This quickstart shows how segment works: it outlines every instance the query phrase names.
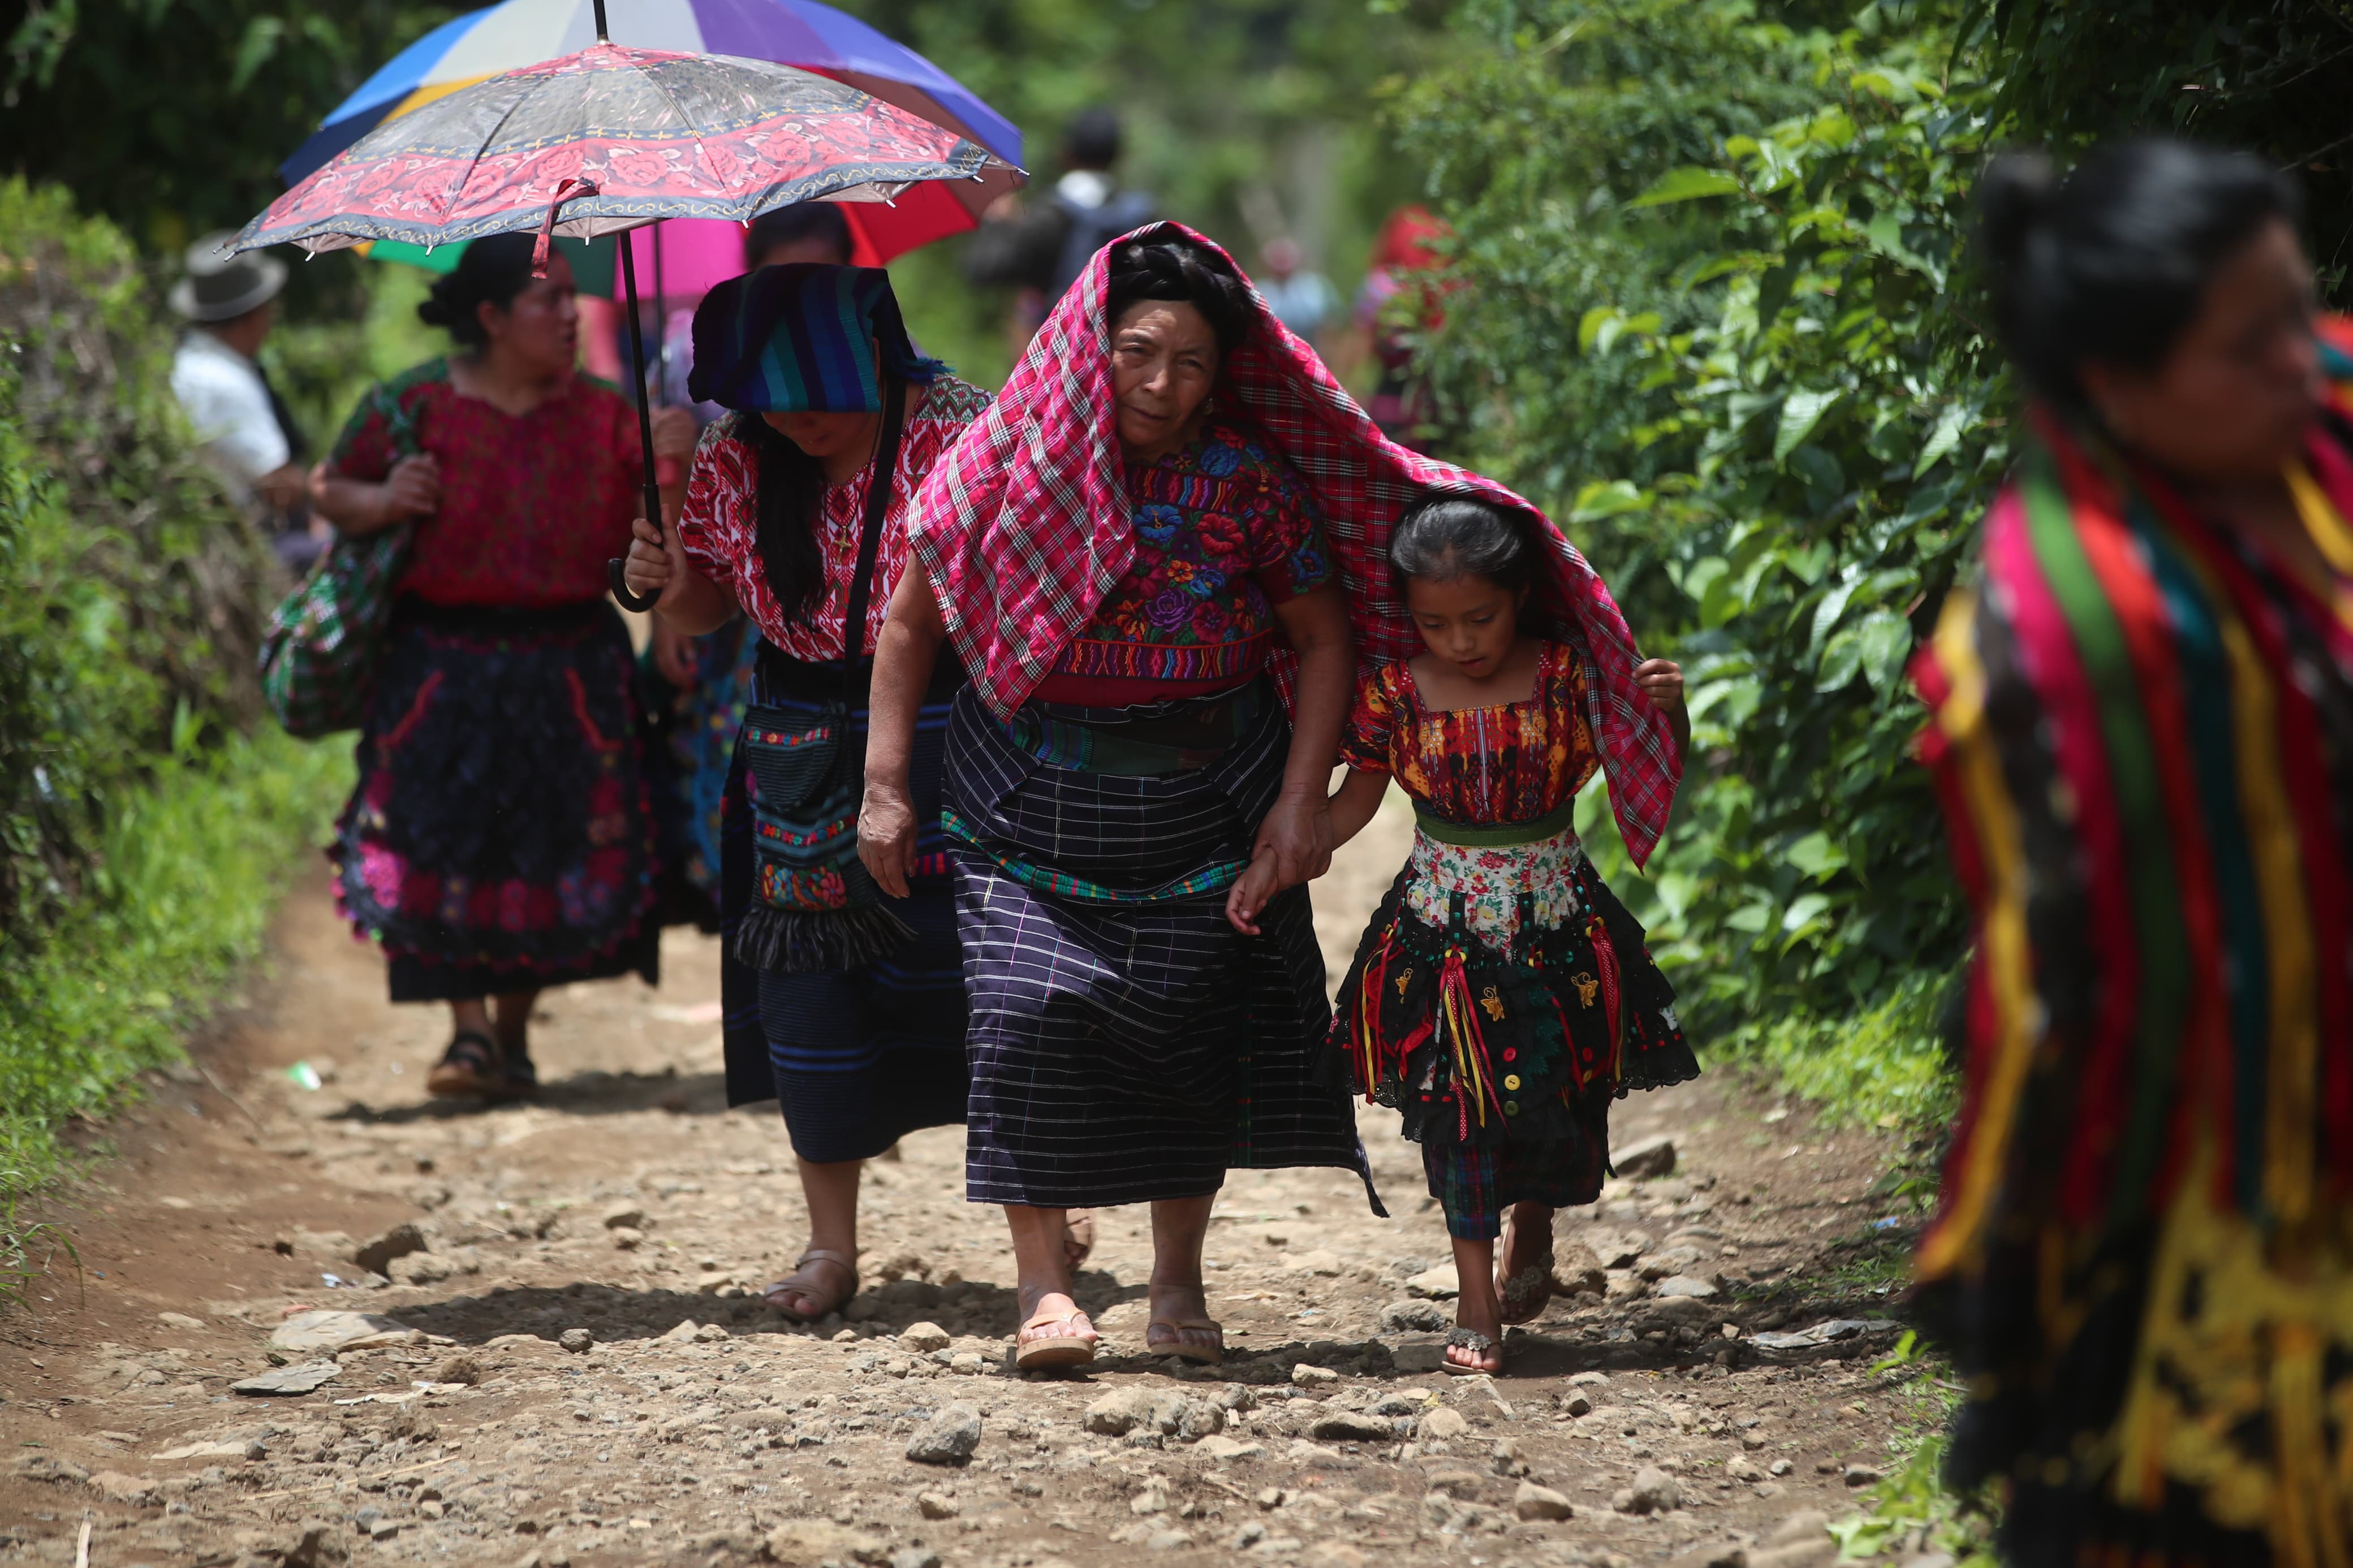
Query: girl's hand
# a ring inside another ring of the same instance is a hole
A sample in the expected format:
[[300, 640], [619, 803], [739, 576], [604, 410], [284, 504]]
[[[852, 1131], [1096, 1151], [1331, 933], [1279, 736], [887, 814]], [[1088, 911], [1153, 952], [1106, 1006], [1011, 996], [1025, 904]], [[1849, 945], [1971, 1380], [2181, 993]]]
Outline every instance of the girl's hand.
[[657, 616], [651, 625], [651, 644], [654, 664], [666, 681], [681, 691], [691, 690], [699, 685], [696, 639], [675, 627], [666, 619]]
[[1225, 912], [1229, 923], [1238, 931], [1251, 937], [1262, 934], [1256, 918], [1279, 889], [1272, 853], [1261, 850], [1229, 891]]
[[1654, 658], [1642, 662], [1634, 671], [1635, 683], [1655, 705], [1665, 710], [1680, 710], [1683, 704], [1684, 680], [1680, 666], [1669, 660]]
[[674, 558], [680, 548], [674, 529], [668, 538], [647, 520], [639, 517], [632, 524], [633, 540], [624, 566], [624, 582], [632, 593], [643, 597], [661, 598], [681, 576], [682, 563]]

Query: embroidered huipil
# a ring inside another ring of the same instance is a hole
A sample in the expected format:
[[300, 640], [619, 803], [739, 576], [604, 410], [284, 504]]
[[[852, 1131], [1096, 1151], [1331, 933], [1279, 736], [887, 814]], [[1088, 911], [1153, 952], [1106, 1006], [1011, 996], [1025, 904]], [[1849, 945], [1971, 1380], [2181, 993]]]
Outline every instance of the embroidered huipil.
[[[1525, 827], [1565, 814], [1599, 765], [1586, 718], [1587, 675], [1572, 648], [1548, 642], [1541, 649], [1533, 695], [1517, 702], [1449, 710], [1427, 707], [1406, 661], [1386, 662], [1361, 682], [1339, 757], [1351, 769], [1395, 775], [1424, 817], [1478, 829]], [[1466, 923], [1486, 942], [1506, 949], [1519, 928], [1524, 895], [1538, 927], [1561, 925], [1579, 909], [1575, 873], [1585, 854], [1572, 826], [1565, 822], [1536, 841], [1505, 846], [1463, 845], [1418, 830], [1404, 895], [1407, 907], [1432, 927], [1447, 925], [1454, 894], [1462, 894]]]
[[[814, 664], [840, 659], [845, 643], [843, 624], [874, 469], [871, 460], [850, 482], [827, 487], [814, 525], [824, 577], [823, 594], [787, 618], [769, 590], [758, 542], [759, 453], [752, 442], [734, 434], [738, 421], [757, 416], [738, 414], [713, 423], [702, 437], [678, 529], [685, 554], [697, 569], [729, 589], [768, 642], [793, 658]], [[933, 466], [989, 403], [987, 392], [945, 374], [926, 386], [923, 404], [905, 424], [878, 553], [860, 655], [871, 654], [908, 552], [906, 524], [915, 491]]]
[[1212, 415], [1194, 440], [1151, 464], [1127, 464], [1124, 481], [1134, 506], [1134, 563], [1035, 693], [1041, 700], [1099, 708], [1124, 707], [1219, 693], [1244, 684], [1263, 669], [1276, 630], [1275, 606], [1330, 581], [1332, 569], [1314, 501], [1300, 479], [1240, 423]]

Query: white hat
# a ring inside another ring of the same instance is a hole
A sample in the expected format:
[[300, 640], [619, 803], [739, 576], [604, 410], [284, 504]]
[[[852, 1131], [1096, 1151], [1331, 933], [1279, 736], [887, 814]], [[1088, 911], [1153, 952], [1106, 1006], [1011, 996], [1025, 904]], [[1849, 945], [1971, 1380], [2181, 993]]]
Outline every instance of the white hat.
[[168, 298], [172, 309], [185, 318], [200, 323], [231, 321], [275, 299], [285, 284], [288, 269], [284, 262], [259, 251], [231, 256], [225, 247], [237, 237], [234, 231], [219, 230], [197, 239], [185, 255], [185, 274], [171, 289]]

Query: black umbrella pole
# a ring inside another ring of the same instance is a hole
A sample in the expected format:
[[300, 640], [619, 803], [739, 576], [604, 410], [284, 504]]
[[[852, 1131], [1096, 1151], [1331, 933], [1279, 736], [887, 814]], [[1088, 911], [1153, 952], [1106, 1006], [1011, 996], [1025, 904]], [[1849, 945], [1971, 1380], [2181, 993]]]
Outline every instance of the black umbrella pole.
[[[627, 233], [617, 237], [625, 291], [642, 458], [644, 514], [659, 533], [662, 521], [651, 431], [645, 364], [632, 249]], [[614, 595], [627, 609], [641, 613], [652, 609], [659, 597], [637, 595], [627, 586], [622, 560], [608, 560], [608, 577]]]

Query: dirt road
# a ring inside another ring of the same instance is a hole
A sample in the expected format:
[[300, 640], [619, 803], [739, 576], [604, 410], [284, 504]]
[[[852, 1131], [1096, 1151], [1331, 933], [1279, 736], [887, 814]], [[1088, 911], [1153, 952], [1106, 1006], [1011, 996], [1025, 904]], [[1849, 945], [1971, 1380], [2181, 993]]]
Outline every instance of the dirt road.
[[[1395, 1220], [1375, 1220], [1340, 1172], [1238, 1173], [1223, 1191], [1209, 1246], [1211, 1302], [1236, 1352], [1225, 1368], [1188, 1373], [1142, 1354], [1148, 1244], [1142, 1210], [1109, 1211], [1081, 1293], [1114, 1352], [1086, 1380], [1029, 1379], [1008, 1371], [1012, 1268], [1001, 1222], [963, 1202], [960, 1131], [927, 1131], [871, 1168], [864, 1207], [868, 1288], [840, 1321], [797, 1330], [758, 1302], [804, 1239], [789, 1148], [773, 1106], [723, 1110], [713, 943], [673, 932], [659, 992], [622, 981], [552, 995], [534, 1033], [547, 1089], [540, 1103], [479, 1111], [427, 1100], [420, 1087], [445, 1034], [438, 1011], [385, 1005], [379, 962], [334, 920], [322, 877], [294, 889], [253, 1003], [109, 1133], [121, 1152], [65, 1205], [84, 1266], [35, 1287], [37, 1315], [0, 1318], [0, 1562], [73, 1563], [85, 1540], [90, 1564], [740, 1563], [1047, 1568], [1132, 1560], [1353, 1565], [1396, 1554], [1487, 1565], [1719, 1561], [1744, 1543], [1751, 1568], [1808, 1568], [1831, 1551], [1823, 1529], [1923, 1407], [1917, 1385], [1869, 1369], [1896, 1331], [1883, 1321], [1896, 1234], [1868, 1193], [1890, 1161], [1883, 1139], [1817, 1129], [1807, 1114], [1724, 1076], [1621, 1104], [1616, 1147], [1671, 1137], [1672, 1174], [1615, 1181], [1594, 1214], [1563, 1219], [1561, 1271], [1602, 1289], [1557, 1300], [1492, 1384], [1433, 1372], [1449, 1308], [1444, 1231], [1390, 1116], [1368, 1110], [1361, 1124]], [[1316, 892], [1335, 973], [1403, 849], [1397, 805]], [[310, 1393], [232, 1393], [277, 1361]], [[313, 1345], [271, 1346], [309, 1324]]]

